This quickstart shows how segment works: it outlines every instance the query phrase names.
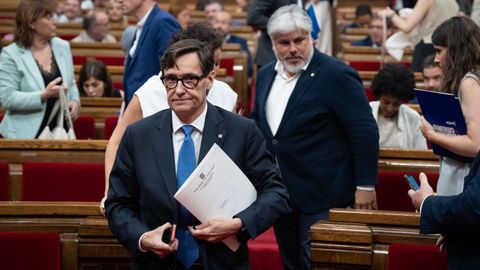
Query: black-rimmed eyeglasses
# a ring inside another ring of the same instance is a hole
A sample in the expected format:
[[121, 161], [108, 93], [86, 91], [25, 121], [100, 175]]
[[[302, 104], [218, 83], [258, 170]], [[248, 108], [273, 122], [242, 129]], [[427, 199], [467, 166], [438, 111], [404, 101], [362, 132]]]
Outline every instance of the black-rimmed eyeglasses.
[[181, 78], [179, 78], [171, 76], [161, 76], [161, 80], [167, 90], [171, 90], [176, 88], [178, 84], [178, 81], [181, 81], [184, 88], [189, 89], [189, 90], [193, 89], [198, 86], [199, 81], [206, 77], [207, 76], [201, 75], [203, 76], [188, 76]]

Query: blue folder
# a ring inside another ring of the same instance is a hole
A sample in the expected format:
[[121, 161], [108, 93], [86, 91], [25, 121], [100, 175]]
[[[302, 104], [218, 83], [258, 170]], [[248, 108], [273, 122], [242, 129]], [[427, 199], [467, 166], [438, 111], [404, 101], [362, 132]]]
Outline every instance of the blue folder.
[[[462, 135], [466, 135], [467, 132], [465, 120], [463, 114], [458, 97], [448, 93], [419, 89], [415, 89], [415, 93], [423, 115], [428, 122], [434, 127], [435, 131], [442, 134], [455, 136]], [[432, 143], [432, 149], [434, 154], [452, 158], [461, 162], [469, 163], [473, 161], [473, 158], [462, 156], [454, 153], [436, 144]]]

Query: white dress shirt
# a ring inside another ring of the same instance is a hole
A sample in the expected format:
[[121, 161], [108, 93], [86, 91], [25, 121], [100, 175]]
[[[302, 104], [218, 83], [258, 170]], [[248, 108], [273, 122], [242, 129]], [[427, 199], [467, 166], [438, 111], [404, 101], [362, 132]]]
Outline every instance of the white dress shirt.
[[302, 70], [292, 77], [288, 77], [288, 75], [284, 69], [280, 61], [277, 61], [275, 68], [277, 74], [272, 85], [270, 92], [267, 99], [265, 109], [267, 122], [268, 122], [273, 135], [275, 136], [282, 119], [290, 97], [300, 76], [302, 72], [306, 70], [314, 53], [312, 51], [312, 54], [304, 67], [302, 67]]
[[185, 125], [191, 125], [195, 128], [191, 136], [194, 143], [195, 149], [195, 159], [198, 165], [198, 161], [201, 143], [204, 126], [206, 117], [207, 109], [207, 105], [206, 103], [204, 109], [197, 119], [196, 119], [191, 123], [185, 123], [180, 120], [172, 109], [172, 125], [173, 131], [172, 135], [174, 152], [175, 166], [177, 172], [178, 160], [179, 152], [184, 140], [185, 136], [181, 128]]
[[[173, 129], [172, 137], [174, 152], [175, 167], [175, 171], [177, 172], [178, 160], [179, 152], [184, 140], [185, 135], [181, 129], [183, 125], [191, 125], [195, 128], [191, 136], [194, 143], [196, 163], [198, 164], [198, 161], [201, 144], [203, 131], [206, 117], [207, 109], [207, 105], [206, 103], [203, 112], [191, 123], [183, 123], [177, 116], [173, 110], [172, 113], [172, 131]], [[147, 252], [146, 250], [142, 249], [141, 242], [146, 233], [143, 233], [138, 240], [138, 244], [139, 250], [143, 252]]]
[[145, 24], [148, 17], [153, 9], [154, 5], [152, 5], [152, 6], [149, 10], [137, 24], [136, 27], [135, 37], [134, 42], [132, 46], [129, 51], [130, 58], [131, 57], [133, 57], [135, 51], [139, 40], [143, 29], [144, 24]]

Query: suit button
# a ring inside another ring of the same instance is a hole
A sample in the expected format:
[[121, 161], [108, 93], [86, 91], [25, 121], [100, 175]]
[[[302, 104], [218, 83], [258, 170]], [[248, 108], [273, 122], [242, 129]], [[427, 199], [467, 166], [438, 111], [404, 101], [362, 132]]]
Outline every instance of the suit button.
[[278, 140], [274, 139], [273, 138], [272, 143], [274, 145], [276, 145], [280, 142]]

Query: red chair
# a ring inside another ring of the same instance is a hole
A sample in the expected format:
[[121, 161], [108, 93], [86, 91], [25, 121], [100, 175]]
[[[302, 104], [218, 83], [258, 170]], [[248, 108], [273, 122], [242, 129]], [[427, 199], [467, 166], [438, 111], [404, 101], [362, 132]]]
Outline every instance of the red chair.
[[[376, 188], [377, 204], [379, 210], [400, 211], [415, 211], [410, 198], [407, 193], [410, 188], [403, 176], [406, 174], [411, 174], [419, 183], [418, 172], [401, 172], [379, 171], [378, 176], [378, 180]], [[439, 175], [438, 173], [426, 173], [430, 184], [435, 191]]]
[[222, 58], [220, 61], [220, 68], [224, 68], [226, 71], [226, 75], [229, 76], [234, 76], [234, 58]]
[[32, 162], [23, 163], [23, 201], [82, 201], [97, 202], [103, 197], [104, 191], [104, 164], [64, 163], [54, 163]]
[[73, 61], [74, 65], [83, 65], [87, 62], [87, 58], [86, 56], [82, 56], [74, 55], [73, 57]]
[[7, 163], [0, 163], [0, 201], [8, 201], [9, 199], [9, 168]]
[[249, 256], [250, 265], [252, 270], [282, 270], [283, 266], [275, 236], [274, 232], [273, 227], [262, 234], [255, 239], [248, 242]]
[[95, 120], [93, 116], [86, 116], [82, 115], [77, 118], [73, 124], [75, 133], [77, 139], [94, 139], [95, 137]]
[[107, 140], [109, 140], [118, 122], [118, 116], [109, 116], [105, 118], [105, 122], [104, 137]]
[[426, 245], [392, 243], [389, 247], [387, 259], [386, 270], [423, 270], [428, 269], [443, 270], [447, 270], [447, 253], [439, 251], [439, 247]]
[[19, 270], [29, 270], [33, 269], [38, 270], [60, 270], [61, 259], [60, 252], [60, 239], [58, 233], [48, 232], [0, 232], [0, 269]]
[[113, 87], [116, 89], [122, 90], [124, 89], [123, 82], [113, 82]]
[[59, 36], [60, 38], [65, 40], [68, 41], [72, 40], [73, 39], [78, 35], [75, 34], [60, 34]]
[[374, 95], [372, 89], [369, 87], [365, 87], [364, 90], [367, 96], [369, 102], [377, 100], [377, 99]]
[[[355, 69], [359, 71], [378, 71], [381, 67], [381, 62], [379, 61], [349, 61], [349, 65]], [[397, 62], [401, 64], [402, 64], [408, 68], [411, 68], [411, 62]]]
[[102, 61], [105, 65], [110, 66], [124, 66], [125, 61], [125, 57], [123, 56], [95, 56], [96, 59]]
[[382, 64], [378, 61], [349, 61], [349, 65], [355, 69], [359, 71], [377, 71], [380, 69], [381, 65]]

